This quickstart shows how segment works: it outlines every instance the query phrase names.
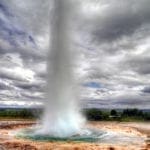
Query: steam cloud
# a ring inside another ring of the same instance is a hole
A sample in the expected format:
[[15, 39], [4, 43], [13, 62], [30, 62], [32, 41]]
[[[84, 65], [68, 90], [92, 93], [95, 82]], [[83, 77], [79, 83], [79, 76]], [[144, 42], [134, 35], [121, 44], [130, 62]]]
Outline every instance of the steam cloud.
[[70, 136], [78, 133], [81, 127], [81, 123], [83, 119], [82, 119], [78, 109], [76, 98], [76, 93], [74, 88], [75, 84], [73, 74], [72, 65], [74, 58], [73, 54], [71, 52], [71, 47], [70, 43], [72, 38], [70, 35], [69, 28], [69, 20], [71, 12], [70, 13], [68, 8], [72, 8], [71, 3], [67, 0], [55, 0], [55, 7], [53, 12], [54, 12], [52, 20], [53, 21], [51, 30], [52, 38], [50, 44], [51, 42], [51, 47], [49, 53], [47, 71], [48, 69], [47, 82], [47, 93], [46, 95], [47, 99], [45, 108], [45, 112], [43, 122], [43, 127], [41, 131], [40, 132], [44, 134], [49, 134], [53, 136], [57, 136], [61, 137]]

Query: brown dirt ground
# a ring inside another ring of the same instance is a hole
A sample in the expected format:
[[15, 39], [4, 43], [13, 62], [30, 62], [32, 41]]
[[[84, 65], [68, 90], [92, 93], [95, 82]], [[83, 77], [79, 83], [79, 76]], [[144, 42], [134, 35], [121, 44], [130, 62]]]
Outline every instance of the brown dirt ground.
[[28, 127], [36, 123], [32, 121], [12, 121], [8, 120], [10, 121], [0, 121], [0, 150], [150, 150], [150, 123], [135, 123], [137, 122], [132, 123], [106, 122], [89, 122], [88, 125], [91, 126], [102, 129], [107, 130], [118, 132], [123, 132], [127, 134], [134, 134], [142, 137], [147, 136], [147, 139], [144, 144], [139, 145], [125, 145], [107, 144], [99, 143], [101, 144], [95, 143], [73, 142], [72, 141], [62, 142], [43, 142], [20, 139], [17, 139], [9, 135], [10, 132], [20, 128], [23, 128]]

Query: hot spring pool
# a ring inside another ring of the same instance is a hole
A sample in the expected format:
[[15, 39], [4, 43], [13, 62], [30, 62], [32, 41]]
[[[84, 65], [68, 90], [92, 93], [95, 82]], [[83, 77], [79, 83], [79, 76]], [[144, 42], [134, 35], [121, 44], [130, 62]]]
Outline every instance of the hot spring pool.
[[128, 144], [128, 143], [136, 145], [136, 144], [141, 143], [139, 144], [144, 143], [144, 138], [136, 135], [122, 133], [116, 132], [106, 131], [98, 129], [93, 128], [89, 128], [83, 129], [81, 133], [72, 136], [66, 137], [60, 137], [43, 134], [39, 134], [35, 131], [37, 131], [37, 129], [29, 128], [30, 129], [26, 129], [18, 131], [15, 135], [18, 138], [28, 139], [36, 141], [46, 141], [44, 142], [53, 141], [69, 141], [84, 142], [101, 143], [119, 144]]

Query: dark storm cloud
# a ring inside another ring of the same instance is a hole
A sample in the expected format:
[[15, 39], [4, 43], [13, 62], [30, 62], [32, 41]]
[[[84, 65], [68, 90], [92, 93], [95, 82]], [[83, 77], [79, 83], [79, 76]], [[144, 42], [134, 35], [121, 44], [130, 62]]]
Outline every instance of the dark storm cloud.
[[23, 90], [36, 91], [43, 91], [44, 87], [45, 84], [41, 82], [37, 83], [39, 82], [32, 82], [34, 83], [30, 82], [32, 83], [28, 82], [30, 83], [24, 82], [17, 82], [15, 83], [14, 83], [16, 87], [17, 87]]
[[127, 106], [128, 107], [129, 106], [134, 107], [134, 106], [136, 107], [139, 106], [137, 107], [145, 105], [149, 105], [149, 100], [143, 100], [145, 99], [140, 100], [142, 99], [136, 100], [138, 99], [131, 99], [133, 100], [129, 99], [126, 99], [122, 100], [115, 102], [117, 106], [118, 105]]
[[98, 107], [102, 105], [105, 105], [106, 106], [108, 102], [107, 100], [97, 99], [92, 99], [90, 100], [91, 99], [87, 100], [87, 103], [90, 105], [95, 105], [96, 106], [97, 104]]
[[21, 23], [20, 19], [15, 16], [16, 15], [15, 12], [11, 12], [9, 8], [5, 3], [7, 2], [3, 1], [2, 2], [4, 3], [0, 3], [0, 9], [1, 13], [0, 18], [0, 54], [15, 53], [19, 53], [22, 58], [25, 64], [29, 62], [29, 63], [37, 61], [40, 61], [45, 58], [44, 54], [41, 53], [39, 49], [36, 45], [36, 43], [34, 39], [30, 33], [30, 31], [26, 31], [26, 30]]
[[30, 94], [24, 93], [22, 93], [21, 96], [27, 100], [32, 101], [42, 100], [44, 98], [42, 96]]
[[3, 2], [4, 1], [0, 2], [0, 9], [1, 13], [3, 13], [8, 16], [12, 16], [12, 15], [9, 11], [8, 9]]
[[1, 82], [0, 83], [0, 90], [4, 90], [9, 88], [7, 85]]
[[[6, 0], [1, 0], [9, 9], [15, 16], [20, 23], [22, 27], [24, 27], [28, 33], [32, 33], [30, 35], [32, 35], [32, 37], [31, 39], [29, 35], [29, 41], [30, 40], [34, 39], [35, 42], [37, 42], [38, 37], [43, 38], [45, 34], [47, 37], [47, 35], [49, 31], [49, 12], [52, 5], [51, 5], [53, 1], [47, 0], [36, 0], [36, 2], [29, 0], [24, 1], [12, 0], [14, 1], [10, 0], [4, 1]], [[44, 39], [47, 40], [46, 38]]]
[[145, 88], [141, 91], [144, 93], [149, 93], [150, 95], [150, 86], [146, 86], [148, 87], [143, 87]]
[[135, 56], [136, 57], [132, 58], [133, 59], [129, 61], [129, 63], [133, 70], [134, 70], [141, 74], [150, 74], [150, 57], [146, 56], [137, 57]]
[[131, 55], [125, 58], [120, 65], [120, 66], [125, 68], [126, 69], [131, 70], [137, 72], [137, 73], [143, 75], [141, 74], [145, 75], [149, 75], [150, 73], [150, 56], [146, 54], [136, 55]]
[[17, 84], [16, 85], [16, 86], [22, 89], [26, 89], [24, 90], [29, 89], [27, 90], [38, 89], [39, 87], [39, 85], [35, 84], [21, 83]]
[[104, 11], [102, 16], [102, 14], [101, 14], [97, 17], [94, 25], [92, 25], [96, 28], [93, 31], [94, 42], [95, 40], [99, 43], [100, 42], [105, 42], [103, 41], [110, 42], [116, 40], [119, 38], [126, 36], [129, 36], [137, 31], [143, 25], [149, 24], [150, 22], [150, 1], [148, 0], [138, 1], [138, 2], [134, 0], [120, 1], [112, 0], [108, 5]]
[[19, 27], [19, 21], [17, 24], [17, 20], [14, 24], [14, 17], [12, 13], [10, 16], [10, 13], [5, 6], [0, 3], [1, 16], [0, 17], [0, 30], [1, 38], [2, 38], [8, 42], [9, 42], [10, 45], [14, 46], [18, 46], [19, 43], [20, 45], [20, 41], [23, 45], [24, 43], [25, 45], [27, 40], [31, 42], [32, 42], [33, 45], [34, 41], [34, 40], [31, 35], [28, 35], [24, 30], [23, 32], [23, 28], [22, 30], [20, 25]]

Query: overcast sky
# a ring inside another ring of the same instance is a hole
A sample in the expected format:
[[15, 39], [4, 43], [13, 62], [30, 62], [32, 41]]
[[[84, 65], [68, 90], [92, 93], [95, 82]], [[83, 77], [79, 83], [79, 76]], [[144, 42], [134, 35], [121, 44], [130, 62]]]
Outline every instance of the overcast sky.
[[[75, 37], [72, 44], [77, 55], [76, 62], [74, 67], [77, 81], [80, 81], [81, 88], [80, 97], [85, 107], [115, 108], [128, 108], [126, 107], [150, 108], [150, 0], [75, 0], [74, 2], [75, 10], [71, 19], [72, 23], [71, 33]], [[52, 15], [51, 10], [52, 6], [52, 0], [0, 0], [0, 107], [9, 106], [14, 107], [23, 106], [27, 107], [39, 105], [44, 102], [44, 89], [46, 82], [46, 58], [49, 47], [49, 39], [51, 36], [49, 30], [51, 26], [50, 19]]]

